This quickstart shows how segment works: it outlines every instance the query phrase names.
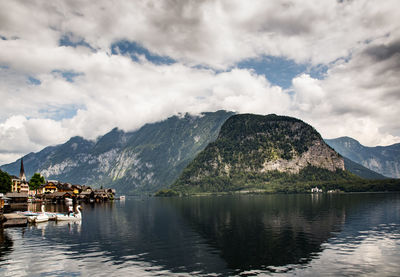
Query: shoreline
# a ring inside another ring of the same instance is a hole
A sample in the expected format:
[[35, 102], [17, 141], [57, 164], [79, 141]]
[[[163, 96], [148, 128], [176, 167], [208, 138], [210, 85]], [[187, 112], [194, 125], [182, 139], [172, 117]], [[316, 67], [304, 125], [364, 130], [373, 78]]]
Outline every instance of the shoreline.
[[240, 191], [218, 192], [206, 192], [189, 194], [185, 195], [163, 196], [151, 196], [158, 198], [170, 198], [177, 197], [175, 198], [194, 197], [216, 196], [237, 195], [265, 195], [284, 194], [288, 195], [289, 194], [293, 194], [293, 195], [297, 194], [324, 195], [332, 195], [355, 194], [375, 194], [400, 193], [400, 191], [374, 191], [356, 192], [358, 191], [350, 192], [344, 192], [346, 191], [327, 193], [329, 192], [320, 192], [316, 193], [308, 192], [274, 192], [259, 190], [255, 191]]

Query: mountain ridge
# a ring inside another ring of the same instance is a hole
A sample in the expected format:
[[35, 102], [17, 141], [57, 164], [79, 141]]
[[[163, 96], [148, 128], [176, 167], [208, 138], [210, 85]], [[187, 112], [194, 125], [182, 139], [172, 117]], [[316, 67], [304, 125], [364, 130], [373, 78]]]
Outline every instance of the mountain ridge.
[[363, 145], [356, 140], [350, 137], [341, 137], [334, 139], [325, 139], [326, 143], [343, 156], [373, 171], [390, 178], [400, 178], [400, 143], [387, 146], [379, 146], [371, 147]]
[[[98, 187], [103, 185], [113, 187], [122, 193], [131, 194], [153, 192], [158, 189], [170, 185], [177, 177], [182, 169], [189, 163], [196, 153], [205, 148], [208, 143], [216, 138], [220, 127], [234, 112], [222, 111], [203, 113], [197, 116], [188, 114], [173, 116], [162, 121], [145, 125], [133, 132], [125, 132], [116, 128], [94, 141], [90, 141], [80, 137], [72, 137], [66, 143], [56, 146], [47, 147], [37, 153], [31, 153], [23, 157], [27, 175], [31, 176], [35, 172], [40, 172], [48, 179], [58, 179], [66, 182], [82, 184]], [[15, 174], [19, 172], [19, 158], [16, 162], [1, 166], [2, 170]]]
[[[204, 113], [197, 116], [186, 114], [173, 116], [160, 122], [146, 124], [136, 131], [126, 132], [116, 127], [94, 141], [87, 140], [79, 136], [72, 137], [64, 143], [56, 146], [49, 146], [36, 153], [29, 153], [23, 157], [27, 176], [31, 176], [36, 172], [41, 172], [47, 179], [56, 179], [65, 182], [89, 185], [96, 187], [107, 186], [116, 188], [120, 193], [133, 194], [151, 193], [161, 188], [165, 188], [172, 184], [180, 175], [185, 167], [194, 159], [196, 155], [219, 136], [220, 127], [235, 113], [223, 111]], [[365, 178], [376, 179], [383, 179], [384, 177], [344, 158], [344, 166], [352, 172]], [[1, 169], [15, 175], [19, 172], [20, 158], [16, 162], [0, 166]], [[291, 166], [294, 171], [298, 171], [293, 164], [284, 161], [277, 167]], [[307, 149], [300, 150], [308, 143], [299, 140], [297, 147], [300, 152]], [[281, 154], [291, 156], [291, 151]], [[277, 153], [272, 152], [268, 154], [276, 157]], [[315, 138], [322, 139], [317, 132]], [[303, 122], [296, 119], [295, 123]], [[315, 130], [311, 125], [310, 130]], [[291, 121], [289, 117], [285, 119]]]

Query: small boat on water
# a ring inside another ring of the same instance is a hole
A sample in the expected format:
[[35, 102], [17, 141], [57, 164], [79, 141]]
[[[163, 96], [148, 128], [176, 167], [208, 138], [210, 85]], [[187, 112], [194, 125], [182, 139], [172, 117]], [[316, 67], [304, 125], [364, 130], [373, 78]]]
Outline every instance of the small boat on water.
[[45, 206], [43, 204], [41, 207], [41, 213], [40, 213], [34, 218], [34, 222], [37, 223], [41, 222], [45, 222], [49, 220], [49, 218], [46, 214], [45, 210]]
[[37, 214], [35, 215], [29, 215], [25, 217], [27, 217], [27, 221], [30, 223], [34, 223], [35, 222], [35, 218], [39, 215]]
[[80, 211], [81, 207], [79, 204], [76, 208], [76, 212], [75, 213], [61, 214], [57, 214], [56, 217], [56, 221], [72, 221], [81, 220], [82, 218], [81, 209]]
[[40, 214], [35, 212], [30, 211], [26, 211], [22, 212], [19, 211], [15, 213], [18, 214], [22, 215], [26, 217], [28, 222], [31, 223], [33, 223], [35, 218]]
[[50, 221], [54, 221], [56, 220], [56, 216], [59, 215], [64, 215], [60, 213], [50, 212], [46, 212], [46, 214], [49, 218]]
[[119, 198], [119, 200], [125, 200], [125, 195], [121, 195]]
[[49, 217], [45, 211], [44, 206], [43, 204], [41, 207], [41, 213], [34, 212], [28, 211], [23, 212], [19, 212], [17, 213], [27, 217], [28, 222], [32, 223], [36, 223], [48, 221], [49, 219]]

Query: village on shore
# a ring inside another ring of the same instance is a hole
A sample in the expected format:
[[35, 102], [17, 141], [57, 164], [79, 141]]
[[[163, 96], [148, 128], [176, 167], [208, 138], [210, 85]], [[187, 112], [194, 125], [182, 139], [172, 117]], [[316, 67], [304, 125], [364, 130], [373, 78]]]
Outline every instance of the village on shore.
[[0, 203], [2, 208], [6, 202], [11, 203], [45, 202], [58, 203], [71, 201], [75, 203], [79, 201], [90, 202], [101, 202], [116, 199], [116, 193], [115, 189], [106, 188], [96, 189], [89, 186], [66, 183], [54, 180], [48, 180], [37, 189], [30, 189], [29, 184], [26, 179], [23, 162], [21, 159], [20, 177], [12, 176], [12, 180], [11, 192], [7, 192], [6, 194], [0, 194]]

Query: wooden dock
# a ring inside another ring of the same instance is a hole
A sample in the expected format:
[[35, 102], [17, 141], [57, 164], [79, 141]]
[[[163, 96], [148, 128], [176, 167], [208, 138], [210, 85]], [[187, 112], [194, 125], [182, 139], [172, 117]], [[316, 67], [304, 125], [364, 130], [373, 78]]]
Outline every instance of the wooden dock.
[[3, 227], [10, 227], [27, 226], [27, 218], [26, 216], [15, 213], [10, 213], [6, 214], [3, 214], [3, 218], [2, 223]]

